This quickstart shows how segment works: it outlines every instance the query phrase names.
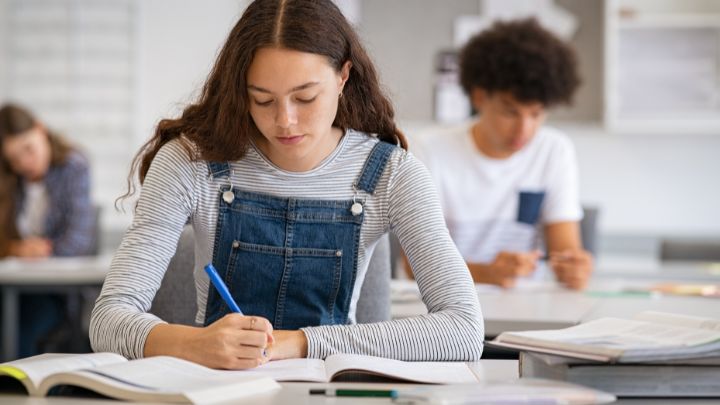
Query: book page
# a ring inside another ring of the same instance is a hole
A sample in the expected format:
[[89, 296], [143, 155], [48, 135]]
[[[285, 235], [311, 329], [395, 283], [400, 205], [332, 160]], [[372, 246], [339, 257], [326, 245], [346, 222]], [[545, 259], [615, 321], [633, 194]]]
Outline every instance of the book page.
[[523, 343], [522, 339], [515, 339], [515, 337], [545, 341], [567, 343], [576, 345], [600, 347], [620, 350], [643, 349], [662, 347], [678, 347], [703, 345], [720, 339], [720, 331], [715, 331], [639, 321], [614, 318], [603, 318], [568, 328], [557, 330], [514, 332], [507, 332], [500, 335], [498, 340], [514, 343]]
[[208, 368], [192, 362], [169, 356], [157, 356], [127, 362], [122, 364], [107, 365], [93, 368], [86, 371], [127, 383], [136, 387], [159, 391], [166, 391], [181, 392], [202, 389], [219, 381], [229, 381], [236, 377], [223, 374], [223, 371]]
[[329, 380], [344, 372], [357, 371], [421, 383], [449, 384], [460, 383], [473, 383], [478, 381], [468, 366], [463, 362], [407, 362], [379, 357], [349, 354], [335, 354], [325, 359], [325, 367]]
[[526, 351], [534, 353], [541, 353], [571, 358], [604, 363], [614, 361], [621, 355], [621, 351], [589, 346], [576, 345], [564, 343], [552, 342], [530, 338], [523, 338], [519, 337], [516, 339], [524, 341], [521, 343], [515, 343], [501, 342], [496, 339], [485, 344], [489, 347], [493, 347], [512, 350], [521, 352]]
[[244, 376], [226, 374], [224, 371], [211, 369], [182, 359], [165, 356], [158, 356], [115, 364], [57, 374], [48, 377], [41, 386], [42, 390], [47, 390], [57, 384], [69, 384], [79, 386], [115, 398], [130, 400], [160, 400], [164, 398], [177, 402], [179, 398], [195, 398], [201, 402], [209, 402], [239, 398], [279, 386], [271, 379], [248, 375]]
[[81, 369], [91, 368], [103, 365], [128, 362], [123, 356], [113, 353], [62, 354], [58, 353], [49, 353], [4, 363], [0, 365], [0, 373], [7, 374], [20, 379], [26, 378], [30, 380], [35, 387], [39, 386], [43, 379], [52, 374], [64, 371], [69, 371]]
[[310, 359], [304, 358], [302, 359], [292, 359], [271, 361], [254, 369], [244, 370], [235, 370], [221, 371], [225, 374], [242, 376], [246, 375], [262, 377], [270, 377], [278, 381], [298, 381], [321, 382], [327, 382], [330, 380], [326, 377], [325, 362], [319, 359]]
[[653, 311], [644, 311], [635, 316], [636, 320], [687, 327], [720, 331], [720, 319], [716, 319], [692, 316], [669, 313]]

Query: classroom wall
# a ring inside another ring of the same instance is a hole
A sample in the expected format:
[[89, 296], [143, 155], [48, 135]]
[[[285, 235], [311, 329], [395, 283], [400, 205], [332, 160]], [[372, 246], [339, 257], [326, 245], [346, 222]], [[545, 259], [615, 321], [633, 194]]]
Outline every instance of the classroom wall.
[[[576, 145], [580, 167], [582, 201], [601, 207], [600, 229], [604, 234], [712, 236], [720, 236], [720, 218], [715, 207], [720, 206], [720, 189], [713, 177], [720, 172], [720, 136], [689, 136], [681, 133], [665, 136], [622, 136], [603, 133], [599, 126], [602, 107], [602, 57], [601, 52], [602, 2], [598, 0], [576, 1], [562, 0], [560, 4], [565, 5], [580, 17], [581, 23], [576, 40], [585, 84], [578, 94], [575, 106], [554, 113], [556, 121], [580, 121], [581, 126], [571, 125], [567, 131]], [[247, 4], [247, 0], [215, 0], [210, 3], [193, 0], [142, 0], [138, 28], [139, 65], [138, 124], [132, 141], [138, 146], [149, 137], [159, 118], [176, 116], [202, 85], [229, 30]], [[378, 65], [383, 81], [397, 107], [398, 119], [409, 129], [426, 126], [431, 116], [433, 58], [436, 51], [452, 44], [452, 22], [457, 15], [477, 12], [480, 3], [476, 0], [362, 0], [360, 4], [359, 29]]]
[[[560, 0], [558, 4], [570, 11], [580, 20], [580, 26], [573, 41], [578, 53], [583, 84], [575, 96], [575, 105], [552, 111], [550, 122], [565, 128], [574, 141], [578, 154], [582, 203], [601, 207], [599, 227], [603, 234], [615, 236], [626, 235], [641, 237], [676, 236], [720, 237], [720, 215], [716, 212], [720, 203], [720, 188], [713, 179], [714, 173], [720, 173], [720, 136], [691, 136], [681, 133], [663, 136], [624, 136], [607, 133], [601, 127], [603, 108], [603, 0], [576, 1]], [[363, 0], [360, 31], [377, 63], [383, 80], [396, 105], [398, 117], [410, 131], [432, 127], [432, 92], [434, 55], [438, 50], [452, 46], [452, 26], [455, 16], [479, 11], [482, 1], [470, 0], [439, 2], [428, 0]]]
[[[720, 206], [720, 189], [712, 179], [713, 173], [720, 173], [720, 136], [689, 137], [683, 134], [675, 136], [620, 136], [603, 133], [596, 122], [600, 119], [602, 98], [601, 46], [602, 2], [597, 0], [578, 2], [560, 1], [582, 19], [577, 41], [585, 83], [578, 94], [575, 107], [556, 112], [555, 117], [563, 120], [590, 121], [590, 125], [570, 126], [568, 133], [576, 144], [579, 161], [583, 202], [601, 207], [600, 231], [604, 233], [618, 235], [695, 235], [716, 236], [720, 234], [720, 218], [716, 207]], [[176, 114], [197, 88], [201, 86], [227, 33], [245, 7], [246, 1], [216, 0], [211, 5], [191, 0], [145, 0], [141, 12], [141, 109], [140, 138], [147, 137], [159, 118]], [[478, 12], [477, 0], [458, 0], [438, 2], [434, 0], [363, 0], [360, 4], [360, 32], [377, 63], [384, 82], [397, 106], [398, 117], [412, 128], [428, 121], [431, 113], [433, 57], [436, 50], [452, 45], [452, 22], [456, 15]]]
[[[425, 0], [361, 0], [361, 18], [359, 30], [377, 64], [388, 91], [392, 94], [398, 115], [404, 119], [426, 121], [432, 119], [432, 97], [435, 56], [438, 50], [453, 48], [453, 23], [458, 16], [479, 14], [482, 0], [455, 0], [447, 1]], [[600, 121], [602, 115], [603, 63], [602, 51], [603, 2], [599, 0], [589, 0], [583, 1], [563, 0], [556, 2], [579, 18], [580, 25], [572, 41], [578, 54], [583, 85], [576, 94], [574, 106], [557, 109], [554, 115], [561, 119]]]
[[[5, 94], [7, 94], [7, 85], [6, 80], [2, 80], [7, 76], [6, 68], [7, 64], [3, 62], [7, 51], [7, 46], [6, 41], [0, 40], [0, 100], [4, 99]], [[0, 0], [0, 16], [6, 15], [7, 11], [7, 2], [4, 0]], [[6, 32], [9, 28], [4, 24], [0, 24], [0, 38], [6, 38], [7, 36]]]
[[601, 208], [600, 227], [601, 232], [614, 235], [647, 236], [720, 237], [720, 188], [717, 176], [720, 171], [720, 134], [707, 136], [687, 136], [683, 134], [663, 136], [621, 136], [604, 132], [602, 128], [559, 124], [571, 137], [576, 147], [579, 166], [581, 201]]
[[141, 4], [139, 28], [140, 88], [139, 101], [140, 107], [139, 130], [135, 140], [138, 146], [149, 136], [160, 118], [178, 116], [186, 104], [194, 100], [213, 65], [216, 55], [230, 30], [241, 14], [248, 2], [244, 0], [214, 0], [210, 3], [194, 0], [143, 0]]

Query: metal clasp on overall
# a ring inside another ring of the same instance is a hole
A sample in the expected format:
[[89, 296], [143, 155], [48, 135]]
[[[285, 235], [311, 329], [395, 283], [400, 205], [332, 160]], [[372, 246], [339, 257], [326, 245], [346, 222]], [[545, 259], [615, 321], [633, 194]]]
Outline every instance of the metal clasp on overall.
[[222, 198], [227, 204], [231, 204], [234, 200], [235, 197], [233, 189], [234, 187], [232, 183], [232, 177], [234, 174], [234, 170], [231, 170], [230, 174], [229, 175], [229, 179], [230, 189], [223, 192], [222, 194]]
[[351, 212], [353, 216], [357, 216], [362, 214], [363, 212], [363, 207], [362, 203], [357, 201], [357, 196], [358, 198], [359, 191], [356, 184], [353, 184], [354, 195], [353, 196], [353, 203], [351, 207]]

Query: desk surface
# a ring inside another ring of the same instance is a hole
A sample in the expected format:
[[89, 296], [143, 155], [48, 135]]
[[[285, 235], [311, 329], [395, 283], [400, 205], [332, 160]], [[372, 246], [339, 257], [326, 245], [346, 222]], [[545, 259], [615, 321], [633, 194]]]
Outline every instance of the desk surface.
[[18, 337], [20, 308], [19, 303], [19, 295], [24, 292], [61, 293], [74, 293], [84, 286], [101, 286], [109, 269], [112, 258], [111, 253], [99, 256], [83, 257], [39, 259], [8, 259], [0, 261], [0, 289], [2, 304], [2, 313], [0, 317], [0, 333], [2, 348], [0, 352], [0, 360], [5, 361], [17, 358], [18, 354]]
[[[493, 337], [504, 331], [565, 328], [589, 320], [607, 316], [630, 317], [641, 311], [651, 310], [714, 318], [720, 318], [720, 299], [716, 298], [649, 294], [629, 294], [624, 291], [628, 288], [646, 288], [660, 282], [701, 283], [720, 284], [720, 276], [715, 275], [715, 267], [707, 265], [676, 263], [662, 266], [645, 266], [621, 272], [619, 267], [608, 269], [598, 269], [586, 291], [580, 292], [568, 290], [558, 285], [553, 281], [521, 280], [515, 289], [505, 290], [498, 287], [483, 285], [476, 286], [485, 322], [486, 336]], [[426, 313], [426, 309], [420, 298], [414, 281], [394, 280], [392, 286], [393, 303], [391, 309], [393, 318], [401, 318]]]
[[101, 256], [83, 257], [39, 259], [6, 259], [0, 261], [0, 285], [46, 285], [90, 283], [95, 284], [102, 283], [109, 269], [112, 258], [112, 254], [99, 255]]
[[[339, 388], [344, 387], [386, 389], [413, 386], [412, 384], [397, 384], [307, 383], [282, 383], [282, 389], [274, 392], [252, 397], [239, 403], [259, 405], [271, 405], [290, 404], [294, 405], [343, 404], [351, 405], [368, 404], [389, 404], [393, 403], [389, 398], [342, 398], [315, 396], [308, 396], [309, 388], [321, 388], [326, 387]], [[0, 395], [0, 402], [5, 405], [107, 405], [121, 403], [115, 400], [87, 399], [69, 397], [33, 398], [22, 395]], [[490, 382], [514, 380], [518, 378], [518, 365], [516, 360], [482, 360], [471, 365], [476, 374], [485, 381]], [[666, 400], [644, 399], [633, 399], [616, 401], [617, 404], [647, 405], [683, 404], [702, 405], [717, 405], [718, 401], [711, 399], [674, 399]]]
[[[283, 388], [279, 391], [253, 397], [242, 403], [262, 405], [289, 404], [295, 405], [310, 404], [340, 403], [345, 404], [375, 404], [392, 403], [389, 399], [377, 398], [338, 398], [318, 396], [309, 397], [308, 392], [310, 388], [362, 388], [389, 389], [415, 386], [419, 384], [354, 383], [281, 383]], [[468, 363], [479, 380], [490, 382], [497, 382], [518, 379], [518, 364], [517, 360], [481, 360], [480, 362]], [[33, 398], [23, 395], [0, 395], [0, 402], [4, 405], [27, 405], [34, 404], [69, 405], [106, 405], [119, 403], [119, 401], [98, 399], [83, 399], [67, 397], [39, 398]]]

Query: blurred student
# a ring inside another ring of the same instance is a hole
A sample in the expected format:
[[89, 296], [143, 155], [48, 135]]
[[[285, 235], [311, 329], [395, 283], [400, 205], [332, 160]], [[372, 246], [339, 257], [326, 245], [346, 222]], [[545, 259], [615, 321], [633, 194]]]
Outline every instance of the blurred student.
[[543, 238], [549, 257], [549, 264], [559, 282], [572, 289], [581, 289], [586, 286], [593, 268], [591, 255], [582, 248], [579, 225], [582, 215], [578, 194], [576, 157], [571, 141], [561, 132], [543, 125], [549, 108], [559, 104], [569, 104], [579, 83], [576, 56], [572, 48], [539, 25], [534, 18], [498, 23], [469, 40], [460, 55], [461, 83], [479, 115], [471, 124], [419, 138], [412, 149], [428, 167], [438, 189], [447, 225], [453, 239], [467, 263], [475, 282], [512, 287], [518, 278], [532, 274], [543, 255], [539, 249]]
[[[0, 220], [0, 257], [43, 258], [54, 256], [75, 256], [91, 254], [94, 245], [96, 221], [90, 196], [89, 168], [86, 159], [59, 136], [49, 130], [28, 111], [16, 105], [7, 104], [0, 108]], [[64, 306], [59, 296], [46, 294], [31, 294], [21, 296], [21, 311], [20, 350], [22, 356], [34, 354], [40, 339], [62, 320]]]

